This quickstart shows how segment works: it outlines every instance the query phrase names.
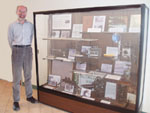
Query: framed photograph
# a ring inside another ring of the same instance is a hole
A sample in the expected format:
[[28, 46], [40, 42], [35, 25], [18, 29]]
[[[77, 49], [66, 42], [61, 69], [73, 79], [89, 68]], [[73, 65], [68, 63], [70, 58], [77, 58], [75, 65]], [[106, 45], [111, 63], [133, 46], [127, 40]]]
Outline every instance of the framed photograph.
[[83, 54], [89, 55], [90, 53], [91, 46], [82, 46], [81, 51]]
[[69, 49], [68, 58], [69, 59], [74, 60], [75, 58], [76, 53], [76, 49]]
[[90, 99], [91, 95], [91, 90], [90, 89], [82, 88], [81, 89], [81, 96], [85, 97], [89, 97]]
[[70, 31], [61, 31], [61, 38], [69, 38], [70, 36]]
[[59, 38], [60, 36], [60, 31], [52, 31], [52, 38]]
[[74, 85], [67, 83], [65, 83], [64, 91], [71, 93], [75, 92], [74, 91]]
[[90, 47], [90, 52], [89, 56], [92, 57], [96, 57], [101, 56], [101, 48], [93, 47], [91, 49]]
[[52, 86], [56, 86], [60, 83], [61, 79], [62, 78], [58, 75], [49, 75], [48, 78], [48, 85]]
[[128, 60], [131, 56], [131, 48], [122, 48], [122, 57], [124, 58], [128, 58]]

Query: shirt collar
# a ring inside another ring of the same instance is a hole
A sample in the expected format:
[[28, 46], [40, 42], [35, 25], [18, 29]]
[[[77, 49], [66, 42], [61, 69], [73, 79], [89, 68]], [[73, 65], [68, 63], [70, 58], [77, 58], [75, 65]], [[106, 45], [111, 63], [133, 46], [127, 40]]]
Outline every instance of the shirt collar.
[[[16, 23], [20, 24], [19, 20], [16, 20]], [[26, 18], [24, 23], [28, 23], [27, 22]]]

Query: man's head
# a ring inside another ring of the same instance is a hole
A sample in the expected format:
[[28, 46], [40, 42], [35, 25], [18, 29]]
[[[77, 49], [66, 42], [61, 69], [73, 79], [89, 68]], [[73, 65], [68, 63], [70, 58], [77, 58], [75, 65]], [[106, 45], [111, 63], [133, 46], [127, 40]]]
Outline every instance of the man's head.
[[18, 6], [17, 5], [17, 9], [16, 12], [18, 16], [18, 18], [22, 20], [26, 18], [27, 12], [27, 7], [22, 5]]

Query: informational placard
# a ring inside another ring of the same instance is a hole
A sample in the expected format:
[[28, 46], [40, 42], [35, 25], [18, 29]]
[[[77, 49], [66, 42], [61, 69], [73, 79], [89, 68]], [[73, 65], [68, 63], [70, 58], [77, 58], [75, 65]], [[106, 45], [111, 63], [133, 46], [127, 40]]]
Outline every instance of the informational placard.
[[103, 72], [112, 73], [112, 64], [102, 64], [101, 67], [101, 71]]
[[115, 83], [110, 82], [106, 82], [105, 94], [105, 98], [116, 99], [116, 94], [117, 84]]
[[108, 55], [112, 55], [117, 57], [119, 53], [119, 51], [118, 47], [107, 47], [106, 50], [106, 54]]
[[81, 63], [77, 62], [76, 64], [76, 68], [77, 70], [81, 70], [85, 71], [87, 66], [87, 63], [85, 62]]
[[128, 18], [127, 16], [109, 16], [108, 27], [108, 31], [111, 32], [127, 32]]
[[131, 15], [130, 17], [130, 21], [129, 32], [140, 32], [141, 19], [141, 15], [137, 15], [139, 14], [135, 15]]
[[131, 62], [125, 61], [116, 61], [115, 63], [114, 74], [123, 75], [125, 74], [125, 71], [130, 71], [131, 67]]

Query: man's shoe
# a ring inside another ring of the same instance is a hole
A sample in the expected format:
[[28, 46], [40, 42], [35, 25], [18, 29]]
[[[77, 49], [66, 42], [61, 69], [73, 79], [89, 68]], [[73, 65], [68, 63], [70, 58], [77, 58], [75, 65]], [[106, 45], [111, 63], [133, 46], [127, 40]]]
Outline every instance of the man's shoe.
[[14, 102], [13, 105], [13, 110], [18, 111], [20, 110], [20, 107], [18, 102]]
[[29, 97], [31, 98], [27, 98], [27, 102], [28, 101], [32, 103], [38, 103], [38, 101], [33, 97]]

